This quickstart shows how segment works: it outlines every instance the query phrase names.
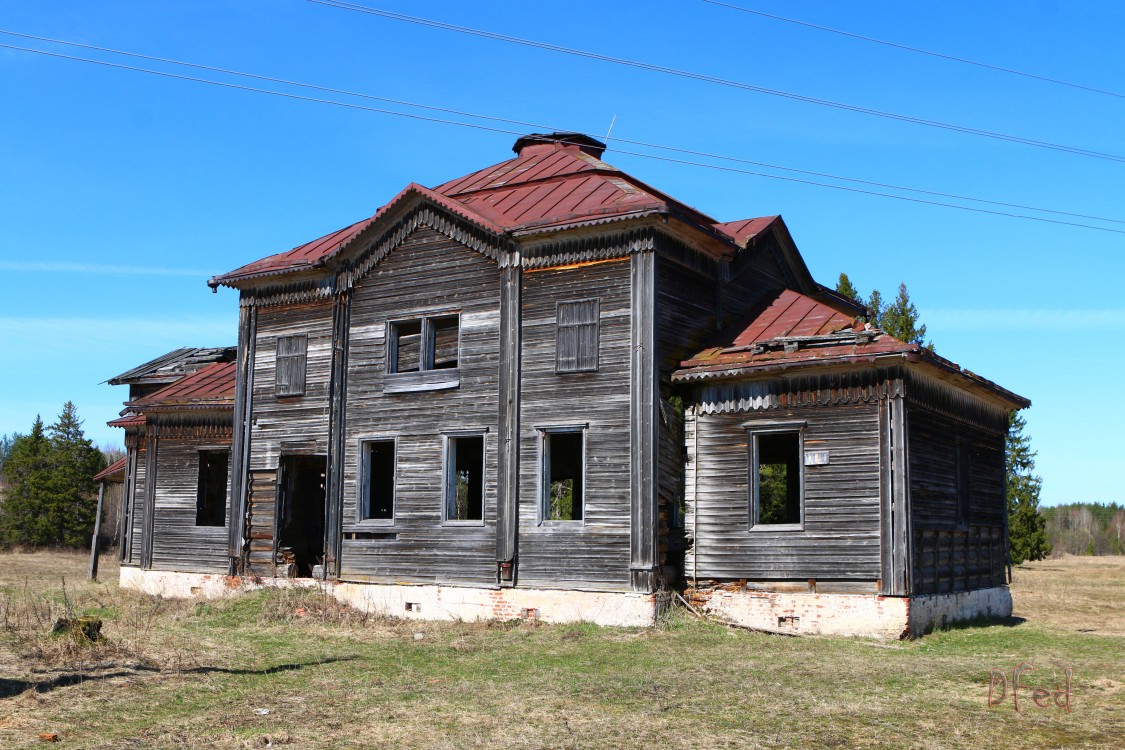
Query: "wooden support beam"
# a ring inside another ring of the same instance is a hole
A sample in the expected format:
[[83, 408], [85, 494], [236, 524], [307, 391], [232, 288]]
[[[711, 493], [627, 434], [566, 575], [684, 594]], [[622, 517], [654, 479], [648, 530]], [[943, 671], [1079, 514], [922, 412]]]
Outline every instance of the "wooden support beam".
[[339, 576], [342, 541], [343, 489], [344, 481], [347, 377], [351, 300], [351, 291], [341, 291], [336, 298], [333, 311], [332, 356], [329, 389], [329, 429], [324, 540], [325, 557], [324, 570], [326, 578], [335, 579]]
[[631, 513], [630, 536], [630, 566], [633, 591], [652, 592], [657, 588], [656, 561], [658, 539], [657, 494], [659, 407], [659, 393], [655, 329], [656, 315], [656, 265], [654, 252], [635, 253], [631, 259], [632, 313], [631, 319], [630, 480]]
[[91, 554], [88, 575], [88, 580], [97, 581], [99, 543], [99, 539], [103, 510], [103, 506], [105, 487], [106, 483], [103, 480], [99, 485], [98, 497], [95, 524], [91, 544]]
[[517, 256], [516, 262], [502, 269], [500, 307], [500, 336], [497, 503], [496, 540], [497, 579], [500, 586], [514, 586], [517, 575], [519, 460], [520, 365], [522, 312], [522, 276]]
[[247, 507], [252, 401], [257, 313], [257, 306], [244, 305], [240, 307], [236, 375], [236, 384], [230, 469], [230, 503], [228, 537], [229, 574], [237, 574], [242, 570]]

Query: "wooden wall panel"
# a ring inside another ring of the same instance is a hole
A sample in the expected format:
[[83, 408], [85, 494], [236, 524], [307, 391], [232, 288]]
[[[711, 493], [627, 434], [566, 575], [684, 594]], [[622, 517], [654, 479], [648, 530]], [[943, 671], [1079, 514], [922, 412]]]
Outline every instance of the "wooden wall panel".
[[[764, 580], [877, 580], [880, 573], [880, 479], [878, 406], [874, 402], [816, 407], [695, 415], [687, 426], [688, 461], [686, 490], [689, 503], [686, 533], [694, 539], [686, 560], [686, 574], [706, 578]], [[749, 531], [749, 459], [746, 423], [781, 420], [805, 420], [805, 450], [830, 451], [830, 465], [804, 468], [804, 530], [795, 531]]]
[[[624, 590], [630, 589], [630, 303], [630, 261], [625, 259], [575, 267], [525, 271], [523, 292], [518, 584], [522, 586], [569, 587], [585, 589]], [[587, 424], [585, 514], [582, 523], [538, 524], [539, 469], [539, 426]], [[595, 297], [600, 299], [599, 371], [595, 372], [555, 374], [555, 319], [557, 302]]]
[[[342, 580], [490, 585], [496, 582], [496, 495], [501, 271], [495, 262], [427, 227], [419, 228], [357, 284], [352, 295], [348, 359], [341, 568]], [[384, 394], [386, 320], [420, 317], [438, 313], [460, 313], [459, 386], [451, 389]], [[485, 432], [484, 522], [480, 525], [442, 525], [442, 432], [467, 429]], [[356, 507], [360, 439], [373, 436], [397, 438], [397, 478], [394, 526], [383, 528], [357, 522]]]
[[[200, 448], [229, 449], [231, 441], [207, 437], [198, 439], [176, 438], [164, 438], [160, 440], [157, 456], [157, 474], [159, 479], [155, 494], [152, 559], [152, 569], [223, 574], [227, 572], [229, 560], [227, 553], [228, 532], [226, 526], [219, 527], [195, 526]], [[230, 503], [228, 483], [226, 506], [227, 519], [229, 523]]]

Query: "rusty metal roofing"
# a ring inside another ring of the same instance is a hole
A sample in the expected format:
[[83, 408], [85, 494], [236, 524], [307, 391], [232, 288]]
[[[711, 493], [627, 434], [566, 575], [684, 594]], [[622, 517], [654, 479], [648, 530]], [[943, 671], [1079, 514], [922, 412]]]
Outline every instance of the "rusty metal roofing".
[[147, 396], [128, 403], [127, 407], [144, 410], [179, 408], [233, 408], [236, 385], [236, 362], [217, 362], [209, 365]]
[[948, 360], [917, 344], [903, 342], [858, 320], [847, 313], [792, 290], [783, 290], [766, 301], [746, 326], [726, 335], [725, 340], [681, 362], [681, 368], [672, 375], [673, 382], [687, 382], [744, 377], [790, 369], [816, 366], [869, 364], [885, 358], [899, 358], [908, 362], [923, 363], [960, 377], [974, 385], [982, 387], [1019, 408], [1026, 408], [1030, 401]]
[[108, 426], [127, 428], [132, 427], [138, 427], [146, 424], [147, 420], [143, 414], [137, 414], [129, 414], [107, 422]]
[[189, 373], [195, 371], [209, 363], [233, 360], [236, 355], [236, 347], [185, 347], [174, 350], [105, 381], [112, 385], [143, 383], [171, 383]]
[[605, 145], [587, 136], [560, 134], [525, 136], [516, 142], [517, 157], [485, 168], [430, 189], [412, 183], [371, 217], [282, 253], [264, 258], [212, 279], [211, 286], [319, 267], [349, 246], [365, 230], [407, 196], [417, 193], [497, 235], [529, 231], [545, 231], [642, 216], [652, 213], [673, 214], [711, 234], [743, 248], [749, 240], [767, 230], [780, 217], [772, 216], [722, 224], [627, 174], [598, 158]]
[[124, 476], [127, 459], [126, 457], [122, 457], [94, 476], [93, 481], [97, 482], [101, 481], [114, 482], [119, 482], [124, 481]]

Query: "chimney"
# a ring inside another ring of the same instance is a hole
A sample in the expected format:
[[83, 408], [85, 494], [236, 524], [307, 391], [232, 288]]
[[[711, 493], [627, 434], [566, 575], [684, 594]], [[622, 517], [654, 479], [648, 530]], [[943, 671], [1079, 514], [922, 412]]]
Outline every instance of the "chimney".
[[575, 132], [557, 132], [548, 134], [530, 134], [520, 137], [513, 146], [513, 151], [521, 157], [561, 149], [577, 150], [595, 158], [600, 159], [606, 148], [605, 143], [584, 134]]

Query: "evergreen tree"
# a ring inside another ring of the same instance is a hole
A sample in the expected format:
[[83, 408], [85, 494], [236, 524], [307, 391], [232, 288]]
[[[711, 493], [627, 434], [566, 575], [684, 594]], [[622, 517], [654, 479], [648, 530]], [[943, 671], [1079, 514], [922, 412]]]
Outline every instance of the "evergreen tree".
[[858, 302], [863, 303], [858, 291], [852, 283], [846, 273], [841, 273], [836, 286], [836, 292], [843, 296]]
[[1041, 487], [1041, 479], [1033, 474], [1035, 452], [1030, 449], [1030, 437], [1024, 434], [1027, 421], [1014, 411], [1009, 414], [1009, 424], [1005, 449], [1010, 559], [1013, 564], [1019, 564], [1027, 560], [1037, 560], [1045, 558], [1051, 551], [1051, 544], [1046, 533], [1046, 519], [1039, 510], [1039, 495]]
[[43, 516], [42, 523], [47, 538], [41, 542], [71, 546], [80, 546], [88, 543], [94, 525], [96, 510], [96, 488], [92, 477], [106, 467], [105, 457], [85, 436], [73, 402], [67, 401], [55, 424], [48, 429], [51, 447], [51, 469], [45, 505], [41, 510]]
[[40, 534], [38, 509], [43, 505], [44, 490], [49, 480], [50, 444], [44, 432], [42, 420], [38, 416], [29, 435], [15, 436], [5, 462], [4, 470], [9, 487], [0, 506], [0, 540], [5, 544], [23, 543], [34, 544]]
[[897, 296], [894, 301], [885, 307], [880, 314], [878, 327], [890, 335], [904, 342], [923, 345], [925, 341], [926, 326], [918, 321], [919, 315], [915, 305], [911, 302], [905, 283], [900, 283]]
[[886, 307], [880, 292], [877, 290], [873, 290], [868, 300], [864, 303], [867, 307], [870, 313], [868, 322], [874, 327], [882, 330], [882, 322]]

